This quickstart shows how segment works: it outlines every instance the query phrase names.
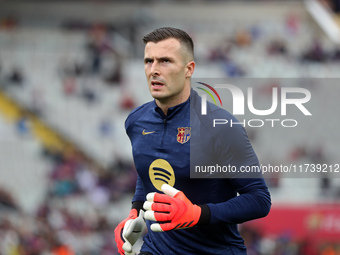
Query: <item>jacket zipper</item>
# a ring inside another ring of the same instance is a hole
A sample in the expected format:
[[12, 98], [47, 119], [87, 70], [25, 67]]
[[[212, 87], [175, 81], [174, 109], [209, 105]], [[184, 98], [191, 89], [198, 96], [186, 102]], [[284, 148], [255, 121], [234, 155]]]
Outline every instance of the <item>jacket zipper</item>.
[[164, 129], [163, 136], [161, 142], [161, 147], [163, 147], [165, 138], [165, 136], [167, 129], [167, 121], [165, 117], [164, 119], [164, 123], [163, 121], [164, 125]]

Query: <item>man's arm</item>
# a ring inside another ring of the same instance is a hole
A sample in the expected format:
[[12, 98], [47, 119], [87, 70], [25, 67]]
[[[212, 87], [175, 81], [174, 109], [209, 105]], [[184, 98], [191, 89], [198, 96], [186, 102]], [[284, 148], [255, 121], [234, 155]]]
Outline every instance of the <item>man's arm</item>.
[[237, 179], [231, 179], [229, 184], [234, 186], [236, 190], [240, 195], [225, 202], [214, 204], [208, 204], [211, 214], [210, 223], [215, 224], [222, 222], [232, 223], [237, 224], [247, 221], [259, 218], [264, 217], [269, 213], [271, 206], [271, 200], [269, 192], [263, 178], [248, 179], [242, 178]]
[[121, 255], [128, 254], [134, 254], [132, 248], [132, 247], [142, 233], [144, 228], [145, 224], [143, 217], [144, 212], [143, 211], [143, 206], [145, 198], [141, 179], [138, 174], [135, 194], [132, 201], [132, 206], [128, 217], [118, 224], [114, 231], [115, 235], [115, 240], [117, 245], [118, 251]]
[[[227, 173], [226, 180], [226, 185], [231, 185], [239, 195], [225, 202], [214, 204], [208, 204], [211, 211], [211, 223], [227, 222], [236, 224], [266, 216], [269, 212], [271, 207], [271, 200], [269, 192], [260, 170], [259, 162], [255, 152], [249, 140], [246, 132], [243, 126], [236, 124], [237, 125], [216, 128], [214, 135], [214, 150], [216, 157], [216, 163], [225, 166], [233, 166], [238, 171], [235, 173]], [[243, 170], [249, 166], [254, 172], [247, 172]], [[235, 124], [239, 121], [231, 115], [228, 117], [232, 119]]]
[[[136, 187], [134, 196], [132, 200], [132, 207], [137, 209], [138, 211], [143, 208], [143, 203], [145, 200], [145, 196], [146, 198], [144, 191], [142, 181], [139, 175], [137, 177]], [[142, 204], [141, 205], [141, 206], [138, 205]]]
[[241, 184], [242, 188], [241, 195], [227, 201], [215, 204], [200, 205], [200, 206], [191, 203], [184, 193], [166, 184], [162, 185], [162, 191], [166, 194], [154, 193], [147, 194], [147, 200], [144, 204], [144, 209], [148, 211], [144, 214], [146, 219], [157, 222], [151, 225], [151, 231], [160, 232], [193, 227], [197, 225], [210, 224], [219, 224], [223, 222], [235, 224], [254, 219], [266, 216], [270, 209], [270, 201], [269, 192], [258, 192], [261, 190], [265, 191], [266, 187], [262, 185], [256, 187], [258, 184], [249, 179], [243, 179], [243, 182], [249, 183], [249, 185]]

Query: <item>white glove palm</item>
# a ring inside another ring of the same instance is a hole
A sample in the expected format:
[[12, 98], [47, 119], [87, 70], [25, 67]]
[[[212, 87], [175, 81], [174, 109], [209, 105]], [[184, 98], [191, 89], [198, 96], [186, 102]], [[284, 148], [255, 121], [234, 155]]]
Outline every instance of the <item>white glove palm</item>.
[[125, 255], [135, 255], [135, 253], [132, 248], [133, 248], [133, 246], [137, 241], [141, 235], [145, 227], [144, 212], [143, 210], [140, 210], [139, 216], [135, 219], [131, 219], [126, 222], [124, 226], [122, 235], [125, 240], [125, 242], [122, 247], [125, 252]]

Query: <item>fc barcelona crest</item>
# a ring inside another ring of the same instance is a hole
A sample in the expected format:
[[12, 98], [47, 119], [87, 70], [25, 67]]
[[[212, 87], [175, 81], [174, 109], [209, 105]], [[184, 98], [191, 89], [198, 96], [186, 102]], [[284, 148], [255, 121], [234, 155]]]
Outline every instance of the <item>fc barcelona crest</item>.
[[191, 127], [181, 127], [176, 129], [178, 129], [177, 139], [177, 143], [178, 142], [182, 144], [186, 143], [190, 139], [191, 135]]

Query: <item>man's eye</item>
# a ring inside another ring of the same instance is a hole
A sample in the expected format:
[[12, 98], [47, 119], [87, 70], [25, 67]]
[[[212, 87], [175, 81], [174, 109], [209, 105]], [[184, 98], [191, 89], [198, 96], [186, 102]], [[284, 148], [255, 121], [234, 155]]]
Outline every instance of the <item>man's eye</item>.
[[168, 63], [171, 62], [167, 59], [164, 59], [163, 62], [164, 63]]

